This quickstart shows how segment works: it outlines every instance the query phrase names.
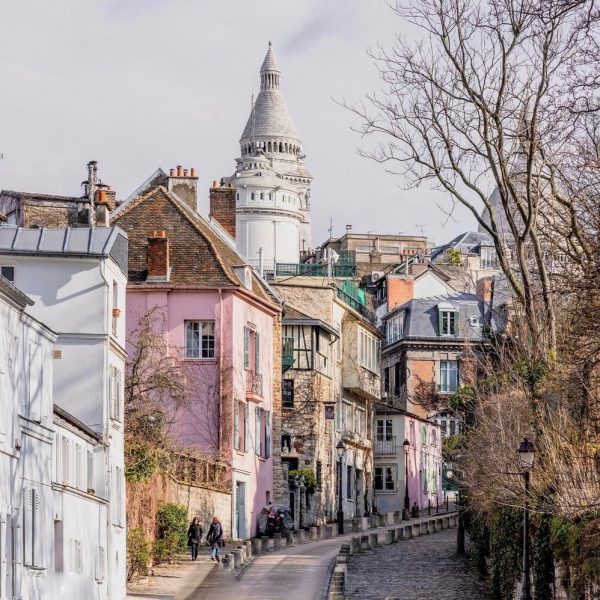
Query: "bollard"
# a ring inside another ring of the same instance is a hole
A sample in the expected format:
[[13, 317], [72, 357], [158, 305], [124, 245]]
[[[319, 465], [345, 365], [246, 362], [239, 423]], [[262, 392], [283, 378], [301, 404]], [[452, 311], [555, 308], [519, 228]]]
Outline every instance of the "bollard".
[[420, 525], [417, 523], [416, 523], [412, 525], [412, 537], [418, 537], [420, 534]]
[[371, 548], [374, 548], [378, 546], [378, 534], [376, 533], [371, 533], [370, 536], [370, 544]]
[[408, 540], [412, 538], [412, 525], [408, 525], [403, 528], [404, 530], [404, 536], [403, 536], [405, 540]]
[[350, 549], [350, 555], [354, 555], [359, 553], [361, 548], [361, 542], [360, 537], [353, 537], [351, 538]]
[[435, 532], [439, 532], [443, 530], [443, 522], [442, 518], [437, 518], [435, 521]]
[[456, 525], [456, 515], [451, 515], [449, 518], [449, 527], [455, 527]]
[[275, 532], [273, 537], [274, 543], [274, 550], [281, 550], [282, 544], [282, 538], [281, 533], [280, 533]]
[[333, 527], [332, 525], [328, 525], [324, 527], [325, 531], [325, 539], [331, 539], [333, 536]]
[[231, 561], [232, 563], [231, 557], [228, 553], [227, 555], [223, 556], [221, 560], [221, 564], [223, 569], [228, 570], [232, 569], [231, 568]]
[[386, 516], [384, 515], [378, 515], [377, 519], [377, 523], [376, 526], [381, 527], [385, 526], [386, 524]]
[[429, 497], [428, 502], [428, 516], [432, 515], [431, 514], [431, 500]]
[[234, 570], [238, 569], [241, 565], [241, 552], [238, 548], [232, 552], [233, 556], [233, 566]]
[[322, 526], [317, 525], [316, 527], [317, 535], [317, 541], [324, 539], [324, 527]]
[[352, 533], [359, 533], [360, 531], [360, 520], [355, 518], [356, 519], [352, 519]]
[[361, 551], [366, 551], [370, 549], [369, 539], [369, 535], [362, 535], [360, 539], [361, 539]]
[[435, 528], [434, 519], [432, 519], [428, 521], [428, 533], [433, 533], [435, 532]]
[[394, 523], [394, 512], [387, 512], [385, 515], [385, 525], [393, 525]]
[[246, 556], [245, 545], [243, 544], [239, 545], [238, 544], [237, 548], [240, 552], [240, 561], [242, 565], [246, 562]]
[[265, 553], [268, 552], [269, 548], [269, 537], [267, 536], [262, 536], [261, 539], [261, 553]]
[[428, 524], [427, 522], [424, 522], [420, 523], [420, 534], [422, 535], [426, 535], [428, 532]]
[[443, 529], [447, 529], [449, 526], [449, 517], [445, 516], [442, 519], [442, 525]]
[[258, 538], [252, 538], [251, 541], [251, 546], [252, 548], [251, 552], [252, 556], [256, 556], [260, 555], [261, 551], [261, 540]]
[[246, 552], [246, 560], [249, 560], [252, 556], [252, 544], [250, 540], [246, 540], [244, 543]]
[[394, 532], [395, 531], [391, 530], [384, 533], [384, 543], [385, 545], [389, 545], [393, 544], [395, 540]]
[[317, 527], [312, 526], [314, 527], [309, 527], [308, 534], [308, 540], [311, 542], [317, 541], [318, 537], [318, 532]]
[[390, 529], [386, 532], [390, 534], [390, 543], [392, 544], [397, 542], [396, 534], [396, 530], [394, 529]]
[[286, 547], [291, 547], [293, 544], [293, 538], [292, 531], [286, 531], [285, 534]]
[[227, 556], [229, 559], [229, 570], [233, 571], [234, 569], [234, 554], [232, 553], [228, 553]]
[[397, 524], [401, 523], [402, 519], [402, 515], [401, 511], [395, 511], [394, 514], [394, 523]]
[[367, 517], [364, 517], [360, 518], [360, 523], [361, 531], [367, 531], [369, 528], [369, 518]]
[[404, 527], [400, 527], [395, 529], [396, 535], [395, 533], [396, 541], [399, 542], [400, 542], [404, 540]]

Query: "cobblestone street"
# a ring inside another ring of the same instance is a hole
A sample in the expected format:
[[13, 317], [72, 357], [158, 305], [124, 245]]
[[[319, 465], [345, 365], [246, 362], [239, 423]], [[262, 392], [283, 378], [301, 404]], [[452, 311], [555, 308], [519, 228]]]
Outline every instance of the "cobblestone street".
[[351, 600], [383, 600], [387, 598], [402, 600], [479, 600], [486, 597], [475, 573], [470, 570], [466, 561], [456, 556], [456, 529], [449, 529], [440, 533], [420, 537], [390, 546], [380, 547], [362, 554], [352, 556], [350, 560], [346, 588], [346, 599]]

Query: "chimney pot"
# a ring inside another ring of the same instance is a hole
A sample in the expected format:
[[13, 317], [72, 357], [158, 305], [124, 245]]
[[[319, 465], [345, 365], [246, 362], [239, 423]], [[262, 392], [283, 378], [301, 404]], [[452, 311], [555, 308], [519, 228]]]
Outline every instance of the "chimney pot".
[[175, 176], [175, 169], [173, 168], [172, 167], [169, 171], [169, 176], [171, 177]]
[[183, 176], [186, 177], [187, 177], [188, 173], [188, 169], [183, 169]]
[[181, 177], [182, 173], [182, 167], [181, 165], [177, 165], [177, 176], [180, 177]]
[[192, 167], [190, 171], [190, 175], [191, 177], [195, 177], [196, 175], [196, 171], [194, 167]]
[[217, 181], [215, 180], [213, 180], [212, 185], [213, 188], [219, 187], [217, 185]]

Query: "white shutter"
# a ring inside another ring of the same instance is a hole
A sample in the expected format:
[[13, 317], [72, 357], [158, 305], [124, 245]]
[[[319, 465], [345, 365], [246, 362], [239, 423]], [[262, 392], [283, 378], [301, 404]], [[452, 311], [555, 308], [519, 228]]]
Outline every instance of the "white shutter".
[[244, 329], [244, 368], [249, 370], [250, 366], [250, 329], [246, 326]]
[[94, 460], [94, 456], [92, 451], [87, 451], [87, 491], [94, 490], [95, 492], [95, 477]]
[[115, 367], [116, 390], [115, 409], [115, 419], [121, 421], [121, 412], [122, 396], [121, 375], [121, 371]]
[[261, 372], [260, 355], [260, 335], [257, 331], [255, 334], [255, 373], [259, 374]]
[[105, 575], [105, 552], [104, 547], [100, 546], [96, 546], [95, 569], [95, 578], [97, 582], [103, 582]]
[[42, 545], [40, 521], [40, 495], [37, 489], [32, 488], [31, 492], [32, 512], [32, 564], [37, 567], [43, 567], [42, 560]]
[[25, 565], [31, 566], [33, 561], [32, 550], [33, 516], [32, 497], [31, 488], [23, 487], [23, 531], [22, 535], [23, 543], [23, 561]]
[[82, 450], [81, 445], [76, 443], [75, 446], [75, 485], [78, 489], [82, 489]]
[[7, 565], [6, 561], [5, 548], [8, 548], [8, 540], [6, 539], [6, 522], [3, 514], [0, 514], [0, 598], [5, 598], [5, 581], [7, 577]]

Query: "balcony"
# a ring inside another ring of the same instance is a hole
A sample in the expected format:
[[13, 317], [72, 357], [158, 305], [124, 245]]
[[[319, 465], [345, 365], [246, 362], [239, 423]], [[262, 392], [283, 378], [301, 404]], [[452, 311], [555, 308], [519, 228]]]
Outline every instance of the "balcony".
[[379, 439], [375, 440], [374, 453], [375, 456], [396, 456], [396, 437], [392, 436], [391, 438], [385, 439]]
[[257, 402], [261, 402], [263, 398], [263, 381], [262, 374], [259, 374], [252, 371], [246, 371], [246, 396], [247, 400]]
[[372, 445], [371, 440], [358, 433], [354, 431], [348, 430], [344, 430], [341, 434], [342, 440], [347, 444], [361, 448], [366, 449], [370, 449]]
[[360, 314], [370, 322], [375, 322], [375, 315], [371, 310], [367, 309], [365, 305], [361, 303], [359, 299], [352, 296], [342, 289], [337, 286], [336, 291], [338, 299], [342, 300], [345, 304]]

